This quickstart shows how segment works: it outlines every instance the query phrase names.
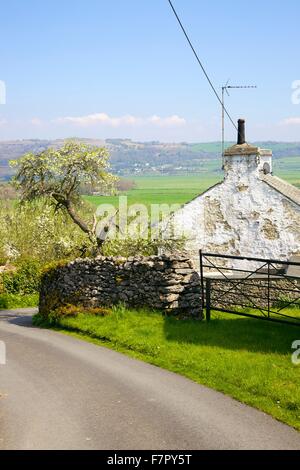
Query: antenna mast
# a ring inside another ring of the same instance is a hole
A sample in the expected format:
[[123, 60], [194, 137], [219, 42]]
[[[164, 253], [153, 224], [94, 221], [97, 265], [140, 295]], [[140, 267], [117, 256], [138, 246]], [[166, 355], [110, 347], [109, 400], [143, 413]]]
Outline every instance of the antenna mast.
[[250, 86], [244, 85], [240, 86], [233, 86], [228, 84], [230, 80], [228, 80], [225, 86], [222, 87], [222, 168], [224, 167], [224, 163], [225, 143], [225, 91], [228, 96], [230, 96], [228, 90], [231, 89], [250, 89], [257, 88], [257, 86]]

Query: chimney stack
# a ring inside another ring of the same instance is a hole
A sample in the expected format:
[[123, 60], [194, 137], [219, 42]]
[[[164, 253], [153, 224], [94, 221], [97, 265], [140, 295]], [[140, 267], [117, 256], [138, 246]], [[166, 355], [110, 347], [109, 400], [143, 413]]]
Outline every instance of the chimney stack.
[[245, 119], [238, 119], [238, 136], [237, 143], [224, 151], [224, 161], [225, 179], [230, 178], [234, 179], [238, 177], [240, 181], [243, 178], [249, 178], [249, 175], [255, 175], [256, 178], [260, 179], [263, 172], [272, 173], [272, 150], [262, 149], [254, 145], [252, 145], [246, 142], [245, 133]]
[[245, 120], [243, 119], [239, 119], [238, 122], [238, 138], [237, 143], [238, 145], [242, 145], [246, 143], [245, 134]]

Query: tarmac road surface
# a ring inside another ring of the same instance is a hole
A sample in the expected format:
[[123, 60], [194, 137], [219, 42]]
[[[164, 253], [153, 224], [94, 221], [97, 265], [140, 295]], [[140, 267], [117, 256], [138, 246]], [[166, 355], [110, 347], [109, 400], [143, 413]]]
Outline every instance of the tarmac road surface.
[[0, 449], [82, 449], [155, 450], [170, 449], [175, 450], [212, 449], [300, 449], [300, 433], [262, 413], [221, 394], [178, 375], [131, 358], [106, 348], [97, 346], [57, 332], [32, 327], [31, 320], [34, 309], [0, 311], [0, 340], [6, 342], [7, 364], [0, 366]]

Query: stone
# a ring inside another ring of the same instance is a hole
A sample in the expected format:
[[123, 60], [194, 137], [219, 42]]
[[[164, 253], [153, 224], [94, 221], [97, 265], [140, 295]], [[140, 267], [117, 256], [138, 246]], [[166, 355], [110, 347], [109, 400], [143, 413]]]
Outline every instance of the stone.
[[172, 285], [165, 287], [161, 287], [159, 288], [159, 292], [168, 294], [169, 293], [182, 293], [185, 289], [185, 287], [180, 285]]
[[179, 299], [179, 294], [168, 294], [166, 295], [160, 295], [160, 300], [161, 298], [162, 303], [171, 303]]
[[[198, 279], [198, 274], [190, 268], [191, 264], [186, 255], [170, 255], [143, 257], [132, 257], [128, 259], [121, 257], [100, 257], [93, 259], [78, 259], [62, 267], [58, 267], [51, 273], [51, 277], [46, 275], [42, 278], [40, 301], [40, 310], [43, 315], [60, 305], [72, 304], [84, 306], [111, 306], [123, 302], [134, 307], [146, 306], [166, 311], [171, 308], [172, 314], [181, 315], [179, 311], [184, 309], [186, 317], [188, 309], [194, 310], [196, 294], [199, 309], [201, 305], [194, 279]], [[171, 266], [185, 266], [182, 270]]]
[[190, 268], [181, 268], [179, 269], [174, 269], [174, 272], [177, 274], [181, 275], [185, 275], [193, 273], [193, 270]]
[[186, 262], [176, 261], [174, 262], [172, 262], [172, 268], [179, 269], [184, 269], [186, 268], [191, 269], [191, 264]]

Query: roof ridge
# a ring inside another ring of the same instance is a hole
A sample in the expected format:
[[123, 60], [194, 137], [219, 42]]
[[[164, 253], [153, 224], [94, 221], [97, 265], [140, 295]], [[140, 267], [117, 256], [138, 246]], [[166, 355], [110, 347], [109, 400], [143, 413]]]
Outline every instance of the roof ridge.
[[288, 182], [280, 178], [280, 177], [269, 174], [265, 175], [266, 174], [262, 174], [261, 176], [260, 174], [260, 179], [271, 187], [276, 190], [296, 204], [300, 206], [300, 189]]

